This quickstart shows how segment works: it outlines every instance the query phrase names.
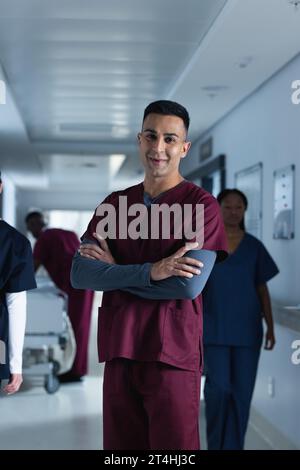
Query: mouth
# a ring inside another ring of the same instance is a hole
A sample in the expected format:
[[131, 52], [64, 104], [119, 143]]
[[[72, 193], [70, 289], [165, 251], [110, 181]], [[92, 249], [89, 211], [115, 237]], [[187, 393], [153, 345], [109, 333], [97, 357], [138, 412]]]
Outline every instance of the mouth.
[[168, 160], [166, 159], [161, 159], [152, 157], [148, 157], [148, 158], [153, 165], [158, 166], [162, 165], [163, 164]]

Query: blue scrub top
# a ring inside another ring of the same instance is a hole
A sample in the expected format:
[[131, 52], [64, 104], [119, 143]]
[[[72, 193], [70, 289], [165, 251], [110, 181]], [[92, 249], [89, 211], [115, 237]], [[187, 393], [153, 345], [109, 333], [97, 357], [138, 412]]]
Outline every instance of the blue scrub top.
[[251, 235], [246, 233], [236, 250], [223, 262], [215, 265], [203, 293], [204, 327], [204, 344], [217, 345], [250, 346], [257, 346], [261, 344], [263, 334], [261, 306], [256, 289], [258, 285], [265, 283], [275, 276], [279, 271], [274, 261], [262, 243]]
[[9, 368], [8, 333], [9, 326], [8, 321], [8, 312], [6, 302], [6, 293], [14, 293], [32, 289], [36, 287], [31, 247], [29, 242], [25, 237], [12, 227], [0, 219], [0, 339], [5, 345], [5, 349], [6, 355], [5, 360], [5, 364], [0, 364], [0, 380], [9, 378], [10, 374]]

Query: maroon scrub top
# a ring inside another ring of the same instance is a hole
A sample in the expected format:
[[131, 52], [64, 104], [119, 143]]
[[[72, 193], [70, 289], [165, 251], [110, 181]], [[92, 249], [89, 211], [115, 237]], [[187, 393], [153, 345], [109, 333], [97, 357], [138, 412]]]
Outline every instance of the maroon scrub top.
[[[141, 361], [160, 361], [186, 370], [199, 370], [202, 366], [202, 295], [194, 299], [160, 300], [144, 299], [133, 294], [119, 290], [114, 290], [103, 293], [102, 305], [99, 309], [98, 330], [98, 349], [100, 362], [108, 361], [114, 358], [121, 357]], [[184, 180], [176, 186], [163, 193], [156, 199], [155, 203], [171, 205], [175, 203], [184, 204], [192, 204], [194, 209], [197, 204], [204, 204], [204, 240], [203, 249], [216, 251], [218, 261], [226, 257], [227, 245], [224, 228], [219, 206], [215, 198], [210, 194], [193, 183]], [[173, 238], [171, 225], [171, 237], [167, 239], [107, 239], [109, 247], [115, 259], [118, 264], [140, 264], [148, 262], [153, 263], [171, 255], [189, 240]], [[144, 187], [142, 183], [124, 190], [115, 192], [108, 196], [103, 202], [112, 204], [116, 210], [118, 221], [118, 210], [119, 196], [127, 196], [127, 205], [138, 203], [143, 204]], [[97, 216], [96, 211], [83, 237], [93, 240], [93, 235], [101, 218]], [[150, 228], [150, 208], [148, 208], [148, 222]], [[136, 217], [128, 217], [128, 223]]]
[[61, 229], [46, 229], [40, 235], [34, 247], [33, 253], [34, 259], [38, 260], [45, 267], [56, 286], [68, 295], [68, 315], [71, 321], [76, 341], [76, 353], [73, 365], [70, 372], [77, 376], [82, 376], [87, 373], [88, 363], [88, 345], [93, 297], [94, 293], [89, 290], [77, 290], [72, 287], [70, 281], [70, 274], [73, 256], [80, 245], [80, 241], [74, 232]]
[[72, 289], [70, 281], [70, 274], [73, 257], [80, 244], [80, 242], [77, 236], [74, 232], [61, 229], [45, 229], [40, 235], [35, 244], [33, 252], [34, 259], [38, 260], [46, 269], [49, 275], [58, 288], [67, 293]]

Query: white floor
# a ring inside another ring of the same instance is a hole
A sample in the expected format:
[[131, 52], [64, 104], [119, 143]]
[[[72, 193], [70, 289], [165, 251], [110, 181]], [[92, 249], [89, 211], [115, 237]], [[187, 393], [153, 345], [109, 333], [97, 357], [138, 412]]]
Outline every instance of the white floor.
[[[102, 443], [102, 384], [103, 366], [98, 364], [96, 360], [96, 310], [95, 308], [90, 345], [90, 376], [81, 384], [64, 384], [59, 391], [52, 395], [46, 393], [40, 380], [25, 377], [24, 385], [18, 394], [11, 396], [0, 396], [0, 450], [31, 449], [37, 450], [54, 449], [90, 449], [94, 450], [101, 449]], [[260, 435], [249, 426], [246, 442], [246, 449], [271, 449]], [[206, 449], [204, 410], [203, 402], [201, 402], [201, 418], [200, 423], [202, 448]]]

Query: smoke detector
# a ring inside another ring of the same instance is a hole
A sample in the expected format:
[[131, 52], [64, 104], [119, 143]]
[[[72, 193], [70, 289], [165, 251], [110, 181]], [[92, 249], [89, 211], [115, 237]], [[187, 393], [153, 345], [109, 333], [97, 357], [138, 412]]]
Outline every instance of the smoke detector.
[[298, 10], [300, 6], [300, 0], [288, 0], [289, 4], [293, 6], [294, 6], [295, 10], [295, 11], [299, 11]]
[[248, 67], [253, 61], [253, 57], [251, 56], [243, 56], [245, 57], [241, 57], [237, 62], [237, 65], [240, 69], [244, 69]]

